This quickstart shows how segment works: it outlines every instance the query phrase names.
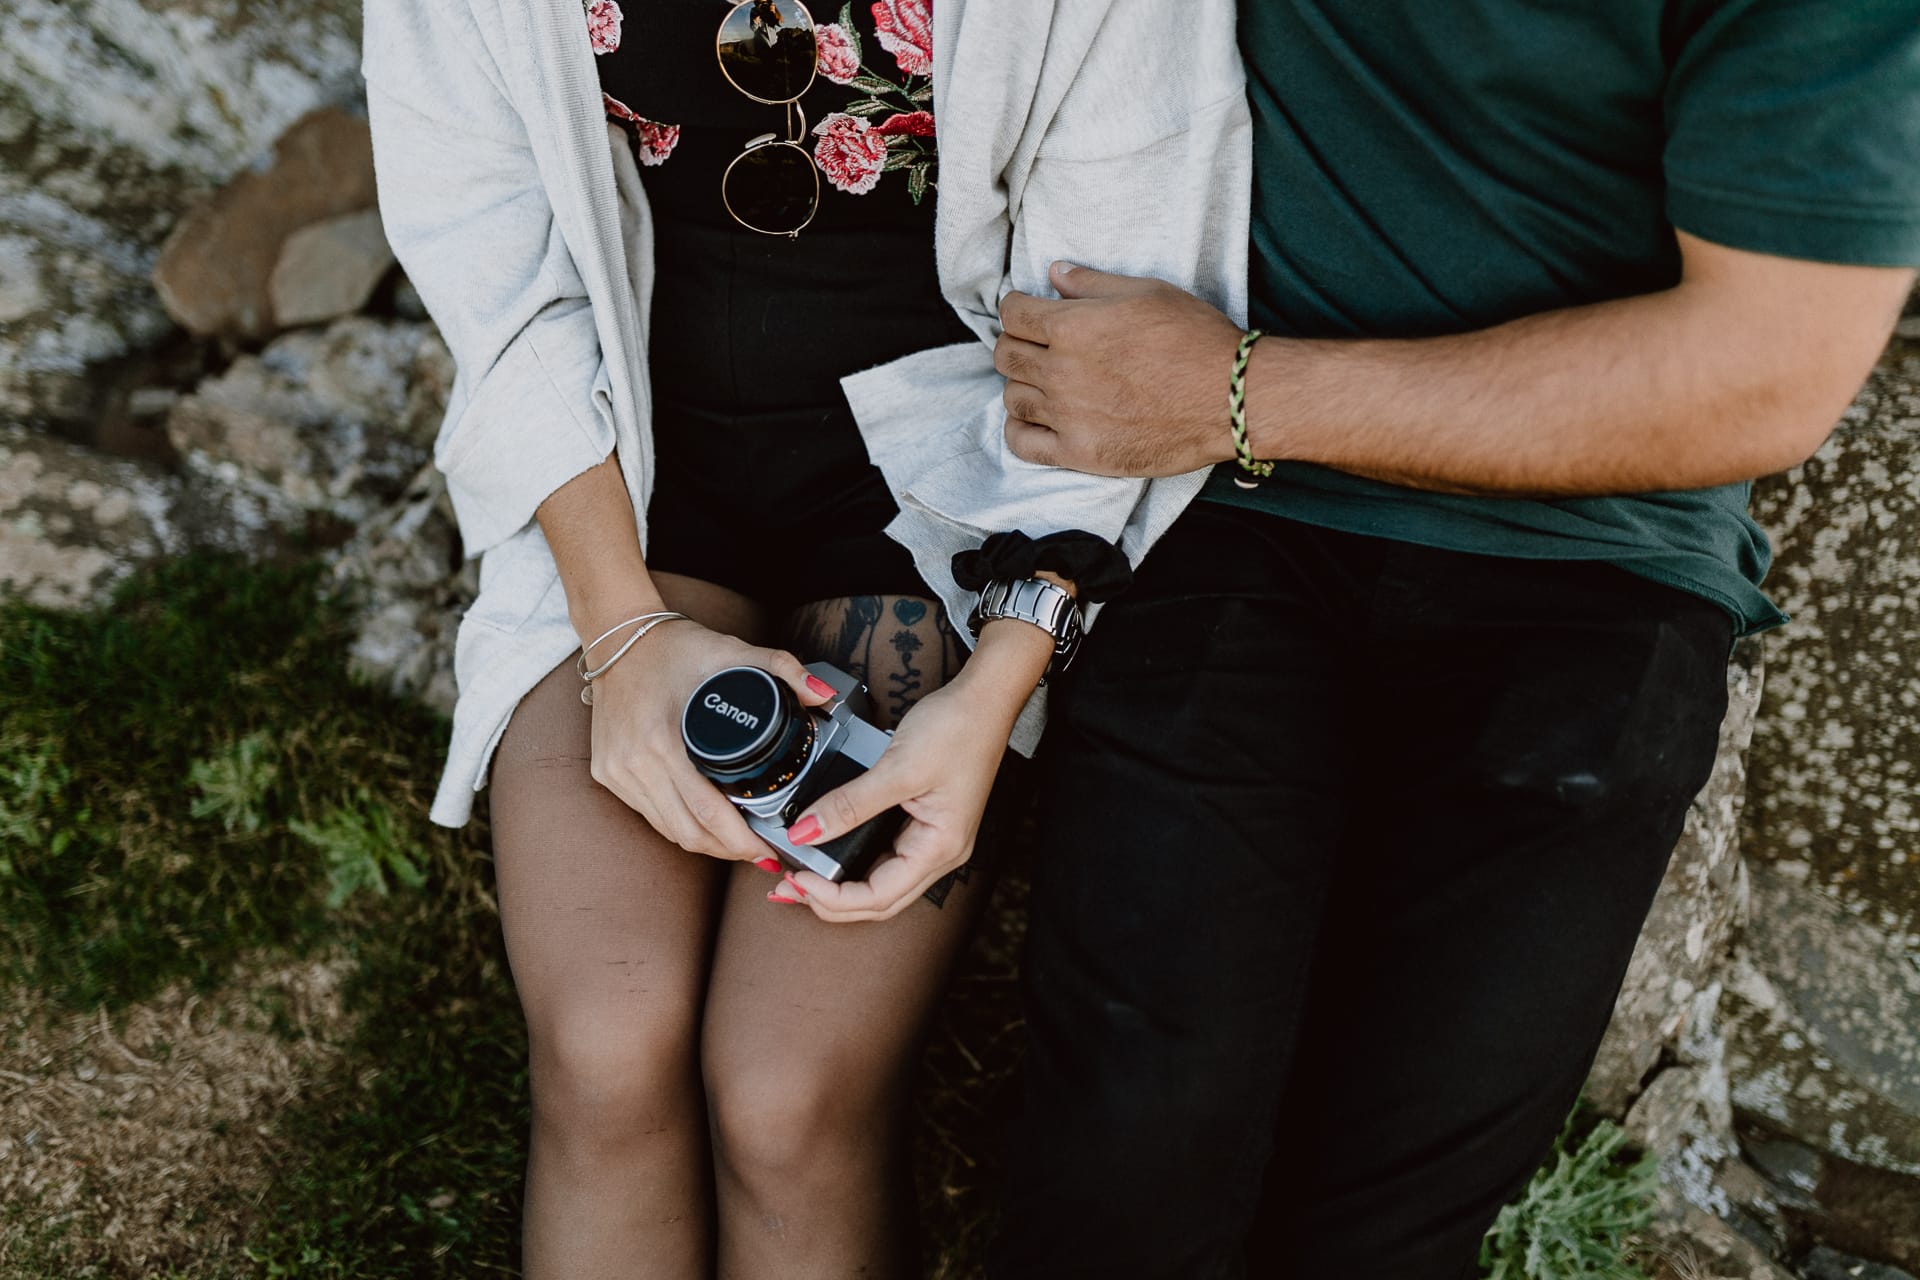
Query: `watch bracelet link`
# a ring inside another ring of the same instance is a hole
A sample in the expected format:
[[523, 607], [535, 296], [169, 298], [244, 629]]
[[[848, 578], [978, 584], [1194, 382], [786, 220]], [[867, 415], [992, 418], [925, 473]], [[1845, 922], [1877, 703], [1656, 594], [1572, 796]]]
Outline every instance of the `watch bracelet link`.
[[1017, 619], [1038, 627], [1055, 637], [1054, 655], [1045, 674], [1052, 676], [1066, 669], [1077, 652], [1083, 628], [1080, 611], [1071, 594], [1056, 584], [1040, 579], [996, 580], [984, 586], [968, 619], [969, 631], [977, 638], [985, 622], [1001, 618]]

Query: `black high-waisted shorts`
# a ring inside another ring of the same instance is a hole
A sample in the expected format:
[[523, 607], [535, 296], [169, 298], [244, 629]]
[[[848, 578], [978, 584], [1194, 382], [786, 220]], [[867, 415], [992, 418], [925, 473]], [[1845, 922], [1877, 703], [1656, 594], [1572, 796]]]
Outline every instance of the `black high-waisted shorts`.
[[657, 476], [649, 509], [648, 567], [716, 582], [775, 607], [859, 594], [931, 595], [904, 549], [881, 532], [898, 508], [866, 451], [838, 383], [840, 377], [921, 349], [974, 339], [939, 295], [928, 219], [913, 227], [808, 227], [795, 241], [673, 216], [670, 202], [658, 202], [650, 349]]

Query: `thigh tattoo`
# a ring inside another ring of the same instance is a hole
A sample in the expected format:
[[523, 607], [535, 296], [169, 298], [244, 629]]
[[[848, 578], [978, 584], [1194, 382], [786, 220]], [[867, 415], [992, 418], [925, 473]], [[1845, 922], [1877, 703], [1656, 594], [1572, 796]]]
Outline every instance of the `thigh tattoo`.
[[[783, 628], [784, 644], [804, 662], [827, 661], [859, 679], [873, 694], [875, 723], [892, 730], [916, 700], [947, 682], [961, 667], [969, 650], [938, 601], [904, 595], [870, 595], [831, 599], [802, 606], [791, 613]], [[969, 862], [944, 877], [923, 895], [938, 908], [956, 884], [970, 881], [975, 867]]]
[[868, 595], [832, 599], [801, 606], [788, 619], [785, 629], [787, 645], [804, 661], [827, 661], [861, 680], [872, 691], [876, 718], [883, 728], [891, 728], [920, 697], [945, 683], [959, 669], [968, 651], [937, 601], [901, 595]]

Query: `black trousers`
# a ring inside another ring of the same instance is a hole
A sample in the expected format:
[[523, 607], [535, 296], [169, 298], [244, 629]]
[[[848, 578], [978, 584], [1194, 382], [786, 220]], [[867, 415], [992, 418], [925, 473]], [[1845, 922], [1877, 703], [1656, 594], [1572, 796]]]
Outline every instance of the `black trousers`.
[[1732, 624], [1714, 605], [1603, 564], [1487, 558], [1325, 530], [1260, 513], [1199, 502], [1150, 554], [1133, 589], [1101, 615], [1077, 666], [1059, 682], [1041, 774], [1041, 816], [1024, 984], [1030, 1042], [993, 1277], [1272, 1277], [1452, 1280], [1471, 1274], [1481, 1234], [1540, 1162], [1580, 1089], [1683, 819], [1715, 758]]

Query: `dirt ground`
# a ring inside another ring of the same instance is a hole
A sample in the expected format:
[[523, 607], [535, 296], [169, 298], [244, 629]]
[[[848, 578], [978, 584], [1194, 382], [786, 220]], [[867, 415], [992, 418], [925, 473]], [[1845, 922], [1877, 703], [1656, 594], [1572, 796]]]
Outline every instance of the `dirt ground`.
[[235, 1253], [274, 1163], [288, 1155], [270, 1134], [271, 1115], [318, 1081], [348, 1035], [338, 991], [349, 966], [343, 958], [334, 957], [292, 965], [243, 964], [220, 990], [204, 996], [176, 986], [113, 1015], [52, 1012], [30, 992], [7, 992], [0, 1041], [0, 1249], [0, 1274], [10, 1280], [51, 1280], [50, 1266], [63, 1275], [145, 1275]]

